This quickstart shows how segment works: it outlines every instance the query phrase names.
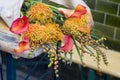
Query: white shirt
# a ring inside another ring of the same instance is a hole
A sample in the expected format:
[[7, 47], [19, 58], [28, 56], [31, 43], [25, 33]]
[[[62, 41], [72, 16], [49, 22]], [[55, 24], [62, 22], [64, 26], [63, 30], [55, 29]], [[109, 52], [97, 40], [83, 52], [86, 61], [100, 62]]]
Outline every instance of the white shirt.
[[13, 21], [14, 20], [19, 17], [20, 17], [20, 11], [22, 4], [24, 0], [0, 0], [0, 17], [2, 17], [2, 18], [8, 25], [9, 27]]

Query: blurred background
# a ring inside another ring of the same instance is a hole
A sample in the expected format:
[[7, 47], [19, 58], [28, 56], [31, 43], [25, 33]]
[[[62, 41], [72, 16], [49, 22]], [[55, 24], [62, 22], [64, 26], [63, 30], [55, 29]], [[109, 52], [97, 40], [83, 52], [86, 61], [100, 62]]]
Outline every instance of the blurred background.
[[[13, 76], [14, 78], [11, 79], [15, 80], [16, 77], [16, 80], [93, 80], [91, 79], [87, 79], [89, 70], [91, 69], [87, 68], [86, 68], [74, 63], [71, 66], [61, 63], [60, 72], [60, 78], [56, 78], [54, 74], [54, 69], [52, 68], [47, 68], [47, 65], [49, 61], [47, 57], [47, 55], [41, 55], [36, 58], [32, 59], [25, 59], [21, 58], [17, 60], [12, 58], [9, 54], [5, 54], [5, 52], [0, 52], [1, 55], [2, 53], [2, 56], [0, 56], [4, 59], [1, 61], [0, 68], [1, 75], [0, 78], [1, 78], [0, 80], [6, 80], [6, 65], [5, 67], [6, 61], [10, 61], [5, 59], [7, 58], [9, 59], [14, 63], [7, 64], [14, 68], [17, 70], [9, 70], [12, 72], [11, 73], [10, 75], [9, 73], [9, 77]], [[84, 0], [86, 3], [91, 9], [94, 21], [94, 27], [93, 31], [95, 35], [95, 36], [100, 37], [106, 37], [107, 39], [104, 43], [110, 48], [108, 49], [117, 50], [115, 51], [120, 51], [120, 0]], [[120, 80], [120, 79], [112, 76], [111, 75], [109, 79], [103, 78], [106, 76], [102, 75], [96, 74], [97, 76], [95, 80]], [[42, 64], [40, 58], [44, 56], [45, 57], [42, 61]], [[83, 75], [84, 75], [85, 78], [84, 79], [80, 76]], [[12, 74], [14, 73], [14, 71], [16, 72], [16, 75]], [[52, 4], [54, 3], [49, 2]], [[13, 64], [16, 63], [18, 64]], [[56, 5], [55, 3], [54, 5]], [[82, 68], [82, 72], [81, 70]]]

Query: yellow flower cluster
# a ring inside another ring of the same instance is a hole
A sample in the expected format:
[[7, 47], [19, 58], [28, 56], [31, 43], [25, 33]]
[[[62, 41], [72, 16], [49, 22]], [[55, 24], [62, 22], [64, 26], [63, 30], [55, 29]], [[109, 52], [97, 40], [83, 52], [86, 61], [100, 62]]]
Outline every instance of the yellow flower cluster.
[[45, 25], [46, 27], [46, 28], [44, 32], [48, 35], [46, 37], [46, 41], [52, 43], [50, 42], [55, 42], [61, 40], [62, 40], [62, 34], [63, 36], [61, 29], [60, 29], [58, 24], [53, 23], [50, 23]]
[[31, 48], [34, 49], [38, 48], [39, 46], [45, 43], [49, 43], [56, 42], [62, 39], [62, 33], [60, 29], [59, 28], [58, 24], [52, 23], [47, 24], [45, 25], [41, 25], [36, 23], [34, 24], [29, 24], [29, 27], [27, 31], [22, 34], [23, 37], [28, 37], [29, 39]]
[[42, 24], [48, 23], [52, 21], [52, 10], [49, 8], [50, 7], [43, 3], [35, 3], [35, 4], [31, 6], [27, 13], [27, 17], [28, 16], [30, 21], [36, 20], [40, 22]]
[[[97, 62], [98, 70], [99, 68], [101, 56], [106, 65], [108, 64], [106, 56], [104, 52], [102, 52], [101, 47], [105, 47], [104, 48], [106, 47], [102, 44], [104, 39], [96, 40], [92, 39], [90, 32], [92, 28], [92, 17], [90, 12], [87, 12], [86, 8], [83, 6], [79, 4], [76, 8], [75, 10], [71, 10], [62, 8], [59, 8], [59, 9], [53, 6], [52, 6], [42, 3], [39, 2], [32, 5], [27, 12], [27, 15], [17, 19], [14, 21], [13, 22], [11, 29], [10, 27], [11, 32], [18, 34], [21, 34], [22, 40], [23, 41], [20, 41], [18, 46], [15, 50], [16, 53], [20, 53], [25, 51], [29, 49], [30, 47], [29, 57], [32, 57], [34, 51], [42, 47], [42, 51], [48, 53], [48, 58], [49, 56], [50, 64], [47, 66], [49, 67], [53, 65], [54, 65], [54, 69], [55, 71], [56, 77], [59, 76], [58, 73], [58, 66], [59, 60], [66, 62], [66, 63], [71, 65], [72, 61], [72, 55], [73, 51], [72, 50], [73, 46], [75, 46], [81, 60], [81, 63], [84, 64], [82, 57], [83, 57], [85, 53], [90, 54], [90, 56], [92, 56], [96, 58]], [[64, 59], [63, 60], [61, 54], [64, 53], [69, 53], [70, 55], [70, 61]], [[91, 51], [93, 50], [97, 52], [96, 53], [95, 55], [94, 52]], [[63, 42], [63, 47], [60, 42], [60, 41]], [[24, 40], [27, 38], [29, 40]], [[79, 43], [78, 45], [76, 42], [76, 41]], [[46, 47], [47, 46], [45, 44], [50, 45]]]
[[58, 24], [53, 23], [52, 20], [53, 14], [51, 13], [53, 13], [51, 9], [50, 7], [49, 9], [49, 6], [43, 3], [35, 3], [35, 4], [31, 6], [27, 13], [28, 19], [29, 17], [30, 22], [35, 22], [30, 24], [29, 23], [29, 27], [27, 31], [23, 33], [23, 35], [21, 36], [26, 37], [26, 35], [29, 39], [31, 48], [34, 49], [36, 49], [41, 45], [45, 43], [49, 43], [56, 42], [62, 39], [62, 33], [61, 29], [60, 29]]
[[80, 29], [81, 27], [85, 27], [87, 23], [86, 19], [87, 21], [86, 17], [87, 19], [87, 14], [83, 15], [82, 14], [81, 18], [70, 18], [66, 19], [63, 25], [62, 30], [65, 34], [69, 34], [73, 35], [77, 33], [80, 33]]

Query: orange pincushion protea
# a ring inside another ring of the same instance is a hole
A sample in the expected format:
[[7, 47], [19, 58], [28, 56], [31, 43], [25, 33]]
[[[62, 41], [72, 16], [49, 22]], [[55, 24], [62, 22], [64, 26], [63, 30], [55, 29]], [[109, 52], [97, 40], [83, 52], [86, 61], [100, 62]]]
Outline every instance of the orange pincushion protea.
[[68, 18], [64, 23], [62, 29], [65, 34], [68, 34], [75, 35], [73, 34], [81, 32], [90, 33], [90, 29], [91, 31], [90, 27], [86, 28], [87, 26], [87, 14], [83, 15], [82, 14], [81, 18]]
[[52, 21], [51, 18], [52, 20], [52, 10], [49, 8], [50, 7], [43, 3], [37, 3], [33, 5], [32, 5], [28, 11], [27, 14], [29, 18], [30, 21], [37, 20], [42, 24], [48, 23]]
[[86, 9], [87, 8], [82, 5], [78, 4], [76, 8], [74, 9], [76, 10], [72, 10], [61, 8], [57, 9], [63, 14], [64, 14], [67, 19], [65, 21], [63, 25], [62, 29], [65, 34], [72, 35], [79, 34], [81, 32], [86, 33], [90, 33], [91, 27], [92, 24], [91, 24], [89, 20], [88, 20], [90, 15], [89, 14]]
[[47, 34], [46, 39], [47, 37], [47, 42], [51, 42], [49, 43], [54, 42], [61, 40], [62, 40], [62, 36], [63, 34], [61, 30], [62, 29], [60, 29], [58, 24], [51, 23], [44, 25], [46, 26], [45, 33]]
[[39, 35], [41, 34], [41, 32], [45, 26], [41, 26], [38, 24], [29, 24], [28, 30], [22, 34], [22, 36], [27, 37], [30, 39], [28, 40], [35, 41], [39, 41], [41, 39]]
[[51, 23], [47, 24], [43, 26], [44, 25], [40, 25], [36, 23], [37, 24], [29, 24], [29, 27], [27, 31], [22, 34], [22, 37], [27, 37], [29, 39], [31, 48], [34, 49], [38, 48], [39, 46], [45, 43], [51, 43], [56, 42], [62, 39], [62, 33], [57, 24]]

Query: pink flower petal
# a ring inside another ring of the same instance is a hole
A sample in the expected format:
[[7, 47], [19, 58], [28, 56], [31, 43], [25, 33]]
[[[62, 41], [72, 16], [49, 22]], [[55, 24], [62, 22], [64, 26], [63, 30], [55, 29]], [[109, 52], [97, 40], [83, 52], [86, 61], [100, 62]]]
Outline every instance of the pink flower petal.
[[13, 22], [10, 28], [10, 31], [16, 34], [20, 34], [24, 32], [28, 29], [28, 20], [26, 16], [21, 17], [23, 18], [18, 18], [15, 20]]
[[29, 49], [30, 48], [29, 43], [29, 41], [27, 40], [22, 40], [24, 41], [20, 41], [17, 48], [13, 50], [17, 53], [21, 53]]
[[74, 10], [66, 9], [62, 8], [58, 8], [58, 11], [63, 14], [66, 18], [69, 18], [74, 12]]
[[86, 8], [82, 5], [78, 4], [74, 11], [74, 13], [69, 17], [74, 18], [79, 18], [83, 15], [87, 13], [87, 12]]
[[70, 18], [68, 17], [73, 18], [79, 18], [83, 15], [87, 13], [87, 12], [86, 8], [82, 5], [78, 4], [80, 5], [77, 5], [76, 9], [75, 7], [75, 10], [66, 9], [62, 8], [58, 8], [58, 11], [63, 14], [64, 14], [66, 18]]
[[63, 35], [63, 44], [64, 44], [60, 49], [64, 51], [64, 52], [68, 52], [72, 50], [73, 45], [73, 41], [70, 35]]

